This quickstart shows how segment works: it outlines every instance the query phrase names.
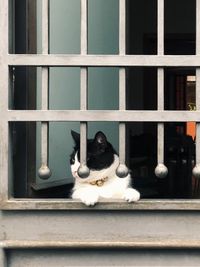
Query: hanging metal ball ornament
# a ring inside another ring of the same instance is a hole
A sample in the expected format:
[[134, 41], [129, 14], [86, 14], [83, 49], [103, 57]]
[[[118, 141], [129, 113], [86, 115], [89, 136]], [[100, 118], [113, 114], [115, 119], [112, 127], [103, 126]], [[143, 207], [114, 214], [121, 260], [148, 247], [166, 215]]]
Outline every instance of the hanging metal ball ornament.
[[159, 178], [165, 178], [166, 177], [168, 173], [168, 169], [167, 168], [164, 164], [160, 163], [159, 163], [155, 169], [155, 175]]
[[200, 179], [200, 164], [198, 164], [193, 168], [192, 173], [196, 179], [197, 178]]
[[79, 167], [78, 171], [78, 175], [82, 178], [87, 178], [89, 176], [90, 172], [89, 167], [88, 169], [87, 165], [83, 165]]
[[39, 168], [38, 173], [38, 175], [40, 178], [45, 180], [49, 178], [51, 175], [52, 174], [51, 171], [47, 165], [43, 165]]
[[117, 169], [116, 172], [117, 176], [121, 178], [123, 178], [127, 176], [129, 172], [129, 170], [125, 164], [120, 164]]

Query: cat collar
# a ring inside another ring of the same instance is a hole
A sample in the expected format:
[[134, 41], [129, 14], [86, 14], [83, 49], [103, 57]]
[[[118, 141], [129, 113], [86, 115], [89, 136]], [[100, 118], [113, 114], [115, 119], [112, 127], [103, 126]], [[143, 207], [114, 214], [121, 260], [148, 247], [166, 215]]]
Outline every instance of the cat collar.
[[94, 181], [88, 182], [92, 185], [95, 185], [99, 187], [103, 186], [104, 184], [108, 179], [108, 177], [105, 177]]

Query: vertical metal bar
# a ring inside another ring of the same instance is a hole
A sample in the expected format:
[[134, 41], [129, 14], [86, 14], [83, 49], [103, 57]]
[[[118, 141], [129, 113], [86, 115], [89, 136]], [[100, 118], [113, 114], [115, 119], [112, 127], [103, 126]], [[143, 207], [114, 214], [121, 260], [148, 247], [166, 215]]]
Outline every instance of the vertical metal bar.
[[[116, 174], [120, 177], [126, 177], [128, 173], [128, 169], [125, 164], [126, 158], [126, 124], [122, 122], [119, 122], [119, 166], [116, 171]], [[119, 3], [119, 55], [125, 55], [126, 53], [126, 0], [120, 0]], [[120, 68], [119, 71], [119, 110], [125, 110], [126, 108], [126, 69], [124, 68]]]
[[0, 266], [3, 267], [7, 267], [8, 265], [7, 260], [6, 253], [5, 249], [1, 248], [0, 249]]
[[0, 135], [0, 198], [6, 201], [9, 197], [12, 182], [9, 179], [9, 158], [8, 151], [9, 143], [8, 122], [6, 119], [6, 114], [8, 110], [8, 99], [9, 87], [8, 83], [9, 79], [9, 73], [7, 61], [8, 49], [8, 33], [9, 35], [8, 28], [8, 1], [0, 1], [0, 31], [1, 35], [0, 42], [0, 71], [1, 75], [0, 90], [1, 101], [0, 102], [0, 114], [1, 112], [0, 121], [1, 128]]
[[[200, 178], [200, 123], [197, 122], [196, 125], [196, 164], [194, 168], [193, 169], [193, 175], [198, 178]], [[198, 0], [196, 0], [196, 55], [200, 55], [200, 1]], [[197, 68], [196, 71], [196, 110], [199, 111], [200, 109], [200, 68]]]
[[[158, 164], [155, 170], [156, 177], [157, 176], [161, 178], [165, 177], [167, 175], [168, 171], [165, 165], [164, 164], [164, 124], [162, 123], [158, 123], [157, 130], [158, 133], [157, 138], [158, 138], [157, 145], [158, 146], [157, 151], [157, 158]], [[157, 53], [160, 57], [160, 55], [164, 55], [164, 0], [157, 0], [157, 49]], [[158, 86], [157, 95], [158, 95], [157, 99], [158, 103], [157, 109], [160, 111], [164, 110], [164, 69], [162, 68], [158, 68], [157, 72]]]
[[200, 21], [200, 1], [198, 0], [196, 0], [196, 55], [200, 55], [200, 23], [199, 25]]
[[[119, 71], [119, 109], [121, 110], [125, 110], [126, 108], [126, 91], [125, 93], [126, 87], [126, 75], [125, 68], [120, 68]], [[126, 152], [125, 144], [126, 128], [126, 124], [122, 122], [120, 122], [119, 125], [119, 150], [120, 164], [125, 164], [126, 156], [125, 150]]]
[[[80, 177], [87, 177], [89, 174], [89, 170], [86, 164], [87, 162], [87, 122], [81, 122], [80, 125], [80, 134], [81, 132], [80, 139], [80, 159], [81, 165], [78, 171]], [[88, 21], [87, 17], [88, 11], [88, 0], [81, 0], [81, 43], [80, 54], [83, 55], [87, 55], [88, 47]], [[88, 73], [88, 69], [85, 67], [81, 67], [81, 74], [80, 95], [80, 109], [83, 110], [87, 110], [88, 102], [87, 93], [88, 81], [87, 83]]]
[[[38, 174], [41, 179], [47, 179], [51, 176], [51, 172], [48, 166], [48, 150], [49, 128], [49, 123], [47, 122], [42, 122], [41, 127], [41, 166], [39, 170], [38, 169]], [[49, 0], [43, 0], [42, 3], [42, 53], [44, 54], [48, 54], [49, 52]], [[49, 68], [47, 67], [43, 67], [42, 70], [42, 95], [41, 93], [42, 101], [42, 110], [48, 110], [49, 106]]]
[[[164, 71], [162, 68], [158, 68], [157, 74], [158, 78], [158, 105], [157, 109], [160, 111], [164, 110], [164, 75]], [[158, 152], [157, 150], [158, 156], [158, 163], [164, 163], [164, 127], [163, 123], [158, 123]]]
[[[87, 110], [87, 68], [81, 68], [81, 83], [80, 87], [81, 91], [80, 96], [80, 109], [83, 110]], [[87, 138], [87, 122], [81, 122], [80, 125], [80, 129], [81, 135], [80, 140], [81, 138], [80, 147], [80, 157], [81, 163], [82, 165], [86, 165], [87, 144], [86, 142]]]
[[164, 55], [164, 0], [157, 0], [157, 54], [160, 55]]
[[87, 17], [88, 9], [88, 0], [81, 0], [81, 50], [80, 48], [81, 55], [87, 55], [88, 49], [88, 27], [87, 23], [88, 23]]

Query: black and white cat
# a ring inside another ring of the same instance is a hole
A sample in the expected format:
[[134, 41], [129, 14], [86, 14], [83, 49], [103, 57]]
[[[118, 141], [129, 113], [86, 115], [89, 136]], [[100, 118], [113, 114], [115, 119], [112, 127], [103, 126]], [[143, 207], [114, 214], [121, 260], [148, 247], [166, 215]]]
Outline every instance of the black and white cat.
[[87, 140], [87, 165], [90, 170], [90, 175], [86, 178], [80, 178], [78, 175], [78, 169], [80, 165], [80, 135], [74, 131], [70, 131], [74, 140], [75, 145], [74, 150], [70, 157], [70, 161], [71, 169], [72, 174], [75, 179], [72, 196], [73, 199], [78, 199], [82, 202], [88, 206], [94, 205], [98, 202], [99, 198], [118, 198], [123, 199], [129, 202], [134, 202], [140, 200], [140, 193], [131, 187], [130, 185], [131, 177], [129, 173], [125, 178], [119, 178], [116, 174], [116, 170], [119, 164], [119, 158], [116, 152], [111, 144], [107, 140], [106, 136], [101, 132], [97, 132], [94, 139]]

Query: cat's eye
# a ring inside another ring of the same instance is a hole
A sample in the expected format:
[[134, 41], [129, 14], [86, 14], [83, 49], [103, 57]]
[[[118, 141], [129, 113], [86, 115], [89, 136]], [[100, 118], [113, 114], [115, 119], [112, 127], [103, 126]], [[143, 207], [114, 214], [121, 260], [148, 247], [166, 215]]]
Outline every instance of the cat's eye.
[[75, 159], [73, 158], [70, 159], [70, 164], [74, 164], [75, 163]]

